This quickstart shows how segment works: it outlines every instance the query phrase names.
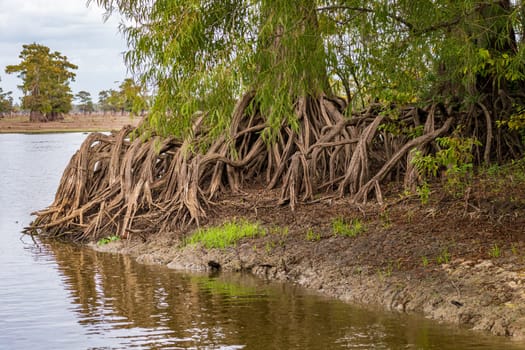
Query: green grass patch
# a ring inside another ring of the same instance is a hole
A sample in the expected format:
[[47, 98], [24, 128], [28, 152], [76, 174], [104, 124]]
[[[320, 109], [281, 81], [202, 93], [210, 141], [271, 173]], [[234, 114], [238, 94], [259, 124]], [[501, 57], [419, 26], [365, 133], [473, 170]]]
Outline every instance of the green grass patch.
[[198, 230], [189, 237], [187, 238], [186, 243], [191, 245], [200, 244], [209, 249], [214, 248], [226, 248], [231, 246], [235, 246], [238, 241], [244, 238], [254, 238], [258, 236], [264, 236], [267, 232], [258, 224], [249, 222], [245, 220], [240, 221], [233, 221], [227, 222], [222, 225]]
[[101, 246], [104, 245], [105, 245], [111, 242], [115, 242], [120, 240], [120, 237], [116, 235], [112, 235], [112, 236], [105, 237], [98, 240], [97, 245]]
[[498, 258], [500, 257], [502, 252], [500, 247], [496, 244], [494, 244], [491, 249], [489, 253], [489, 255], [493, 258]]
[[451, 255], [447, 247], [445, 247], [436, 258], [436, 262], [441, 265], [442, 264], [448, 264], [451, 260]]
[[334, 234], [339, 235], [350, 237], [355, 237], [366, 230], [365, 225], [358, 219], [353, 219], [349, 222], [346, 222], [342, 217], [338, 217], [332, 221], [332, 230]]

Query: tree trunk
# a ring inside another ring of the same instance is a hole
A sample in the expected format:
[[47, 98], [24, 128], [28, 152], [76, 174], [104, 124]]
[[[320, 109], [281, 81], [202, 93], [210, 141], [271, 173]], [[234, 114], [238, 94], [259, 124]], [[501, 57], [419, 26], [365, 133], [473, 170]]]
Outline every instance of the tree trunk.
[[46, 122], [47, 120], [46, 116], [40, 112], [38, 111], [31, 111], [30, 114], [30, 119], [29, 117], [30, 122]]
[[47, 121], [53, 121], [64, 120], [64, 117], [62, 113], [56, 112], [50, 112], [52, 113], [48, 113], [46, 116]]

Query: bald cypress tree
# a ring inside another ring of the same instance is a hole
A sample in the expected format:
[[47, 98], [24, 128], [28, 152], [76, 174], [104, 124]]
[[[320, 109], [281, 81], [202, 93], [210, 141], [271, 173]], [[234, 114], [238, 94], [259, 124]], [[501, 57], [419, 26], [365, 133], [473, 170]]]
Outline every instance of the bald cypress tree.
[[[65, 215], [75, 221], [89, 209], [93, 215], [82, 237], [97, 235], [101, 228], [116, 229], [121, 234], [148, 226], [155, 217], [160, 225], [152, 229], [172, 229], [181, 224], [197, 222], [204, 217], [213, 200], [222, 193], [245, 191], [249, 186], [277, 191], [278, 203], [291, 205], [292, 211], [298, 203], [314, 200], [320, 196], [349, 196], [358, 203], [374, 197], [383, 202], [383, 184], [390, 180], [404, 180], [405, 186], [413, 186], [420, 177], [413, 161], [413, 154], [431, 154], [443, 147], [435, 143], [436, 138], [447, 135], [471, 140], [465, 152], [472, 152], [477, 163], [488, 162], [522, 154], [524, 88], [523, 6], [521, 1], [375, 0], [320, 1], [306, 0], [280, 1], [276, 0], [212, 1], [184, 0], [95, 0], [110, 15], [116, 11], [125, 18], [120, 27], [130, 45], [125, 57], [130, 69], [154, 92], [148, 119], [135, 134], [136, 140], [129, 146], [124, 132], [106, 147], [116, 147], [110, 161], [95, 156], [93, 178], [83, 174], [79, 181], [90, 183], [90, 189], [104, 190], [107, 196], [99, 196], [87, 187], [77, 194], [76, 204]], [[71, 223], [42, 215], [36, 223], [52, 230], [73, 229]], [[83, 151], [108, 153], [101, 139], [90, 140], [96, 147], [85, 146]], [[58, 193], [71, 193], [65, 180]], [[109, 211], [121, 221], [107, 219]]]
[[67, 57], [58, 52], [53, 52], [46, 46], [35, 43], [24, 45], [19, 57], [22, 61], [16, 65], [9, 65], [5, 68], [7, 73], [18, 73], [19, 78], [23, 79], [23, 83], [19, 86], [24, 94], [21, 107], [30, 111], [30, 120], [37, 122], [56, 120], [62, 118], [63, 113], [68, 113], [71, 109], [71, 104], [73, 97], [69, 84], [74, 79], [76, 66], [68, 61]]
[[5, 93], [1, 87], [0, 88], [0, 117], [1, 117], [11, 112], [13, 108], [13, 100], [11, 96], [11, 92], [10, 91], [6, 92]]

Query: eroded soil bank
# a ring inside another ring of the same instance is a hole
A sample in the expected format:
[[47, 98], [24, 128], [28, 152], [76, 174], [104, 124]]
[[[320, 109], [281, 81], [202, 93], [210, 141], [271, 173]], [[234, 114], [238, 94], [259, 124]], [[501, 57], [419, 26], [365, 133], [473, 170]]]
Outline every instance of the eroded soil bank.
[[[435, 187], [431, 202], [423, 205], [417, 196], [391, 197], [384, 207], [376, 204], [356, 205], [345, 199], [329, 199], [302, 205], [293, 212], [287, 207], [275, 207], [276, 194], [260, 189], [242, 195], [223, 198], [211, 209], [206, 227], [241, 218], [257, 222], [265, 228], [267, 234], [253, 239], [244, 239], [234, 247], [223, 249], [205, 249], [200, 245], [186, 246], [182, 237], [190, 235], [192, 230], [142, 238], [136, 236], [126, 240], [103, 245], [91, 244], [96, 250], [119, 252], [135, 256], [139, 262], [150, 264], [162, 264], [175, 269], [205, 270], [218, 269], [247, 272], [269, 279], [291, 282], [346, 301], [397, 312], [420, 313], [431, 319], [464, 325], [473, 329], [525, 340], [525, 200], [522, 183], [508, 174], [490, 182], [479, 179], [459, 198], [450, 195], [440, 186]], [[343, 218], [347, 222], [357, 218], [365, 228], [355, 237], [336, 235], [332, 227], [335, 218]]]

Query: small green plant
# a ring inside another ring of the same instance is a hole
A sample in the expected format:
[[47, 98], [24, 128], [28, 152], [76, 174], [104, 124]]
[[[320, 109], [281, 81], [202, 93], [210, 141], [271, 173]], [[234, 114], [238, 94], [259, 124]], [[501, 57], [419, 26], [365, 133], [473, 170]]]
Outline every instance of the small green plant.
[[212, 227], [204, 229], [200, 229], [187, 238], [186, 244], [201, 244], [206, 248], [226, 248], [231, 246], [235, 246], [238, 241], [243, 238], [254, 238], [258, 236], [263, 236], [267, 233], [259, 224], [246, 221], [247, 220], [241, 220], [239, 221], [232, 221], [224, 223], [220, 226]]
[[451, 254], [449, 253], [448, 248], [444, 248], [436, 259], [437, 263], [440, 264], [447, 264], [449, 263], [451, 258]]
[[289, 234], [289, 227], [287, 226], [282, 227], [280, 226], [273, 226], [268, 229], [270, 236], [277, 236], [278, 238], [277, 244], [282, 247], [285, 246], [286, 240]]
[[422, 256], [422, 263], [423, 267], [427, 267], [429, 264], [429, 260], [426, 256]]
[[415, 214], [416, 213], [412, 210], [408, 210], [406, 213], [407, 222], [410, 224], [411, 224], [414, 218]]
[[501, 255], [501, 251], [500, 247], [496, 244], [494, 244], [491, 249], [489, 255], [493, 258], [499, 258]]
[[97, 245], [101, 246], [104, 245], [109, 244], [107, 243], [115, 242], [120, 240], [120, 237], [116, 235], [110, 235], [112, 236], [105, 237], [98, 240]]
[[384, 269], [385, 275], [386, 277], [390, 277], [391, 276], [394, 269], [393, 263], [391, 262], [389, 262], [388, 266]]
[[511, 246], [511, 251], [513, 255], [517, 256], [518, 254], [518, 248], [516, 244], [514, 243], [512, 243]]
[[378, 268], [377, 271], [378, 276], [381, 281], [385, 280], [384, 279], [392, 276], [393, 269], [393, 265], [392, 262], [388, 262], [390, 263], [385, 267], [381, 269], [382, 268]]
[[289, 232], [289, 227], [287, 226], [282, 227], [280, 226], [273, 226], [269, 229], [269, 233], [272, 235], [278, 235], [284, 237], [288, 236]]
[[457, 197], [463, 195], [466, 190], [470, 185], [472, 176], [473, 164], [473, 154], [472, 149], [476, 146], [481, 146], [480, 142], [474, 138], [464, 138], [456, 136], [449, 137], [437, 138], [436, 142], [441, 149], [433, 155], [424, 155], [418, 150], [414, 150], [412, 154], [412, 162], [424, 180], [423, 185], [418, 188], [418, 193], [422, 201], [428, 201], [428, 197], [430, 192], [427, 187], [426, 180], [437, 176], [440, 169], [444, 169], [442, 173], [446, 179], [445, 188], [449, 193]]
[[380, 215], [380, 220], [381, 218], [383, 228], [386, 229], [390, 228], [392, 225], [390, 218], [389, 211], [387, 210], [383, 210]]
[[332, 230], [334, 234], [339, 235], [350, 237], [355, 237], [361, 233], [365, 231], [365, 225], [358, 219], [352, 219], [351, 223], [346, 223], [342, 217], [339, 217], [332, 221]]
[[275, 248], [275, 242], [269, 242], [271, 241], [267, 242], [266, 242], [265, 246], [265, 250], [267, 254], [270, 254], [273, 249]]
[[309, 228], [306, 234], [306, 240], [311, 242], [315, 242], [320, 240], [321, 238], [320, 234], [313, 231], [313, 229]]
[[429, 202], [431, 191], [427, 181], [423, 181], [421, 185], [417, 186], [416, 191], [419, 197], [422, 204], [425, 205], [429, 203]]

